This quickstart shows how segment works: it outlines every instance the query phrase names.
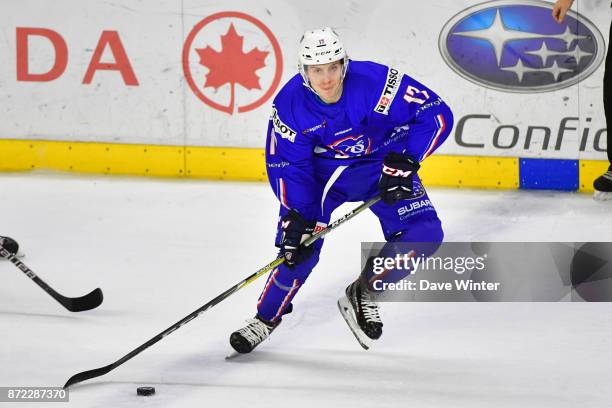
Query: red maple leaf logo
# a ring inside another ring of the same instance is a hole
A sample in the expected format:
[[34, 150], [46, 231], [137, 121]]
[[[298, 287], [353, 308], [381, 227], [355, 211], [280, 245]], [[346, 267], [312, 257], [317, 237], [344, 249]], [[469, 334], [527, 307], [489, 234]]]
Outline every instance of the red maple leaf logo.
[[206, 76], [204, 87], [213, 87], [217, 89], [223, 85], [229, 83], [231, 91], [229, 109], [229, 114], [233, 113], [235, 93], [235, 85], [239, 84], [248, 89], [261, 89], [259, 82], [259, 78], [256, 74], [257, 70], [266, 66], [264, 62], [269, 52], [254, 48], [247, 53], [242, 52], [244, 37], [239, 35], [236, 31], [233, 24], [231, 24], [226, 34], [221, 36], [221, 51], [217, 51], [209, 46], [205, 48], [195, 49], [200, 57], [200, 64], [208, 68], [209, 72]]

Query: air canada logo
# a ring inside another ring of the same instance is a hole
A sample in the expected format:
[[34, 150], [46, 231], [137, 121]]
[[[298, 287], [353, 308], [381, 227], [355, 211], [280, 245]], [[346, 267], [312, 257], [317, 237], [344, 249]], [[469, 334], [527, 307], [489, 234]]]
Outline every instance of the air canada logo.
[[604, 39], [596, 26], [583, 16], [570, 10], [561, 25], [552, 18], [552, 4], [536, 0], [510, 1], [502, 0], [483, 3], [467, 9], [454, 16], [442, 29], [439, 39], [440, 52], [448, 65], [461, 76], [480, 85], [502, 91], [532, 93], [558, 90], [575, 84], [591, 75], [601, 63], [605, 54]]
[[209, 16], [200, 21], [190, 32], [183, 47], [182, 59], [184, 75], [191, 90], [205, 104], [216, 109], [230, 114], [248, 112], [262, 105], [274, 94], [280, 82], [283, 68], [282, 56], [279, 44], [270, 29], [259, 20], [249, 15], [238, 12], [221, 12]]

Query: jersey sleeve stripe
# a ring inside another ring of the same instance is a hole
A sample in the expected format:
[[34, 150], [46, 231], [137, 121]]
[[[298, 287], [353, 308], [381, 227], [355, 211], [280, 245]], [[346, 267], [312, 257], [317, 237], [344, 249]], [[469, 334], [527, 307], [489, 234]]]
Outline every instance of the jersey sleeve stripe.
[[435, 149], [438, 143], [440, 137], [446, 128], [446, 123], [443, 114], [438, 114], [435, 118], [437, 128], [427, 149], [425, 153], [422, 157], [420, 161], [421, 161], [428, 157]]
[[279, 178], [279, 192], [278, 196], [281, 203], [285, 208], [290, 209], [290, 208], [287, 201], [286, 194], [286, 189], [284, 181], [282, 178]]
[[269, 154], [272, 156], [276, 154], [276, 148], [277, 142], [276, 135], [273, 128], [272, 128], [270, 132], [270, 133]]

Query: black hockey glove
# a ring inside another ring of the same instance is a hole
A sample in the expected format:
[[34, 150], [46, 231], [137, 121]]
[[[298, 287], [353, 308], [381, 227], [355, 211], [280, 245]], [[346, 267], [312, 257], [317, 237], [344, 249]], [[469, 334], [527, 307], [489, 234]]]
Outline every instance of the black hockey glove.
[[384, 159], [382, 173], [378, 185], [382, 199], [386, 204], [391, 205], [398, 201], [409, 198], [413, 195], [413, 173], [416, 173], [420, 167], [419, 163], [408, 155], [393, 152], [389, 152]]
[[312, 245], [307, 247], [299, 245], [312, 235], [315, 226], [315, 222], [306, 220], [296, 211], [292, 209], [281, 220], [281, 224], [283, 232], [281, 242], [281, 253], [285, 258], [285, 264], [292, 267], [306, 259], [312, 255], [313, 249]]
[[[18, 253], [19, 247], [18, 243], [13, 239], [9, 237], [6, 237], [0, 236], [0, 246], [1, 246], [7, 251], [15, 255]], [[2, 258], [1, 254], [0, 258]]]

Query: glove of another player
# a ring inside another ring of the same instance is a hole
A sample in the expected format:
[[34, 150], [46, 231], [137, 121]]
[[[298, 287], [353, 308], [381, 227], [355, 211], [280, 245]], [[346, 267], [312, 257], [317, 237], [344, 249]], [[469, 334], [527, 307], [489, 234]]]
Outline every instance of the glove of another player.
[[[19, 250], [19, 246], [17, 242], [13, 239], [9, 237], [6, 237], [0, 236], [0, 246], [1, 246], [7, 251], [15, 255], [17, 254]], [[0, 259], [4, 257], [0, 255]]]
[[386, 156], [383, 163], [383, 167], [381, 177], [378, 184], [382, 200], [389, 205], [393, 204], [398, 201], [409, 198], [413, 195], [413, 173], [416, 173], [420, 167], [419, 163], [411, 157], [407, 155], [394, 152], [390, 152]]
[[281, 219], [282, 232], [281, 247], [281, 253], [285, 258], [285, 264], [292, 267], [306, 259], [312, 255], [313, 249], [312, 245], [307, 247], [299, 245], [310, 237], [314, 230], [315, 222], [306, 220], [296, 211], [292, 209]]

